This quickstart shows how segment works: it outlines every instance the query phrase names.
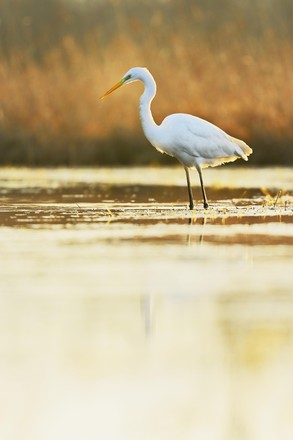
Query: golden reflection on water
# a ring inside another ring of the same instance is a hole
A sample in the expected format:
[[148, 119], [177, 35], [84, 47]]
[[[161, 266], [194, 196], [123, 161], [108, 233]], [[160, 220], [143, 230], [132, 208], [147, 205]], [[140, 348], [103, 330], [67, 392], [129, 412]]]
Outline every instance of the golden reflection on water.
[[[236, 203], [214, 201], [208, 215], [199, 210], [189, 223], [190, 215], [181, 201], [166, 206], [158, 203], [119, 204], [88, 199], [84, 205], [73, 205], [75, 191], [82, 196], [85, 188], [77, 171], [79, 184], [64, 202], [62, 184], [68, 192], [70, 173], [50, 170], [50, 181], [60, 182], [48, 194], [39, 183], [27, 186], [27, 181], [36, 182], [45, 171], [5, 171], [5, 180], [0, 185], [4, 200], [0, 209], [1, 264], [0, 269], [0, 439], [11, 440], [84, 439], [137, 440], [198, 440], [258, 440], [293, 439], [293, 356], [292, 211], [286, 200], [291, 203], [292, 191], [287, 185], [286, 199], [278, 199], [278, 206], [259, 196], [239, 212]], [[255, 170], [256, 182], [250, 169], [250, 185], [255, 189], [259, 173]], [[272, 181], [281, 187], [277, 171]], [[232, 180], [243, 179], [230, 170]], [[104, 176], [95, 171], [97, 182]], [[165, 177], [172, 181], [172, 177], [164, 171]], [[24, 190], [20, 193], [15, 182]]]
[[287, 300], [282, 301], [276, 318], [271, 311], [257, 313], [259, 307], [269, 308], [265, 300], [236, 305], [233, 299], [223, 302], [218, 299], [186, 297], [151, 297], [151, 327], [146, 331], [146, 322], [145, 297], [95, 298], [61, 298], [57, 296], [41, 298], [20, 295], [16, 298], [1, 298], [2, 317], [1, 322], [1, 438], [26, 438], [30, 439], [67, 438], [151, 439], [155, 438], [236, 438], [259, 439], [289, 438], [292, 431], [292, 398], [293, 394], [292, 367], [292, 310], [286, 310]]

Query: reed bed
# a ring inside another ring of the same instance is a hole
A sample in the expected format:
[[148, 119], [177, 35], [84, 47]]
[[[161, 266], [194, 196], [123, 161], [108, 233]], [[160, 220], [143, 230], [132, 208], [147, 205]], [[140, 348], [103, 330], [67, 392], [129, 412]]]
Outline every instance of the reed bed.
[[[123, 22], [123, 16], [118, 19], [117, 30], [105, 40], [96, 28], [79, 40], [72, 35], [64, 35], [57, 44], [46, 50], [41, 60], [15, 48], [8, 54], [0, 58], [0, 139], [1, 163], [22, 163], [30, 165], [59, 164], [115, 164], [146, 163], [160, 161], [171, 163], [148, 147], [140, 128], [138, 112], [138, 96], [141, 90], [140, 86], [125, 87], [102, 103], [97, 98], [124, 74], [127, 69], [136, 65], [148, 66], [157, 81], [158, 95], [153, 104], [154, 117], [159, 122], [168, 114], [174, 112], [187, 112], [203, 117], [220, 126], [234, 136], [245, 139], [254, 149], [251, 164], [292, 164], [293, 118], [292, 102], [293, 90], [293, 43], [289, 37], [284, 38], [269, 28], [259, 38], [255, 35], [233, 38], [236, 34], [225, 27], [225, 32], [215, 29], [212, 34], [198, 30], [183, 32], [170, 32], [164, 36], [164, 27], [159, 14], [154, 16], [152, 26], [159, 31], [140, 34], [135, 26], [139, 27], [136, 21]], [[184, 29], [183, 19], [179, 17], [179, 28]]]

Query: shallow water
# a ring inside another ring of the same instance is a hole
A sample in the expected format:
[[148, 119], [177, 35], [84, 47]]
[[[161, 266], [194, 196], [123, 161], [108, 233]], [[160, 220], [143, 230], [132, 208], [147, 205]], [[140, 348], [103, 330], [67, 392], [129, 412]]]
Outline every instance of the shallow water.
[[100, 169], [2, 169], [0, 173], [0, 256], [0, 357], [0, 438], [29, 440], [58, 439], [111, 439], [118, 440], [239, 439], [260, 440], [291, 439], [293, 435], [293, 277], [293, 174], [292, 169], [238, 169], [227, 167], [205, 171], [205, 179], [211, 207], [205, 211], [202, 207], [197, 175], [193, 175], [196, 209], [191, 213], [187, 208], [187, 195], [184, 172], [180, 168]]

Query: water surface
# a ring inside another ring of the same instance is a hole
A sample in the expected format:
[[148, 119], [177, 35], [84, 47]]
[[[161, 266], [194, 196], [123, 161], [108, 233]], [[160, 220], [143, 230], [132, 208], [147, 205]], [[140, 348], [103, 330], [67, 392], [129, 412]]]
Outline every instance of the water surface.
[[180, 168], [100, 169], [25, 169], [5, 168], [0, 171], [0, 237], [1, 241], [0, 294], [0, 387], [0, 437], [4, 439], [111, 439], [118, 440], [239, 439], [260, 440], [291, 439], [293, 435], [293, 284], [292, 280], [293, 244], [293, 169], [237, 169], [228, 167], [206, 171], [205, 177], [211, 207], [205, 211], [202, 207], [197, 175], [192, 175], [197, 208], [191, 213], [187, 208], [187, 193], [184, 173]]

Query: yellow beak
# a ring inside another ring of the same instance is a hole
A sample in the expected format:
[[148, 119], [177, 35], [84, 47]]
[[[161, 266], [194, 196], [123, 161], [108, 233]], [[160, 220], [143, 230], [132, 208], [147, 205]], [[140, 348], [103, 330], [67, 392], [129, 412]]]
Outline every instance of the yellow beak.
[[123, 77], [121, 80], [110, 89], [98, 99], [103, 99], [110, 94], [120, 87], [124, 84], [125, 80]]

